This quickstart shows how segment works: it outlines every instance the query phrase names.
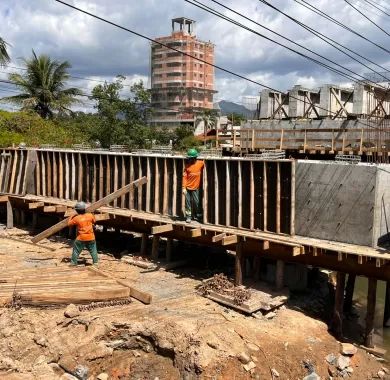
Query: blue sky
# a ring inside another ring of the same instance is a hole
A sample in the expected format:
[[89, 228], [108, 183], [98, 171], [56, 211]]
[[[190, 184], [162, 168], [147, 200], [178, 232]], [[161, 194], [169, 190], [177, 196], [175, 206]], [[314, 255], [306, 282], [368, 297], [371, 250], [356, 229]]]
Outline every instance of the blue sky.
[[[148, 83], [150, 46], [147, 41], [72, 10], [52, 0], [1, 0], [0, 5], [0, 34], [11, 46], [12, 66], [22, 66], [20, 58], [30, 56], [32, 48], [38, 53], [45, 53], [59, 60], [68, 60], [72, 65], [72, 75], [86, 76], [101, 80], [111, 80], [118, 74], [126, 75], [128, 83], [141, 79]], [[114, 1], [100, 0], [67, 0], [72, 4], [151, 37], [170, 35], [171, 18], [184, 16], [197, 21], [197, 34], [201, 39], [210, 40], [216, 44], [216, 64], [281, 90], [286, 90], [296, 84], [313, 87], [326, 83], [337, 83], [348, 84], [347, 80], [257, 36], [201, 10], [182, 0], [118, 0]], [[362, 74], [368, 70], [335, 50], [257, 0], [220, 1], [224, 4], [310, 48]], [[273, 4], [324, 34], [328, 35], [385, 67], [389, 67], [390, 54], [376, 48], [344, 30], [314, 15], [293, 0], [268, 0]], [[385, 46], [389, 46], [390, 38], [366, 20], [342, 0], [311, 0], [310, 3], [325, 11], [345, 24]], [[217, 98], [240, 102], [243, 95], [257, 95], [261, 87], [216, 70]], [[384, 28], [390, 31], [390, 18], [375, 9], [363, 0], [349, 0]], [[238, 18], [209, 0], [201, 0], [206, 4], [267, 35], [272, 35], [247, 21]], [[72, 84], [90, 90], [97, 82], [75, 80]], [[17, 70], [10, 67], [0, 70], [0, 78], [6, 78], [6, 72]], [[6, 94], [3, 86], [0, 97]], [[385, 6], [386, 1], [376, 0]]]

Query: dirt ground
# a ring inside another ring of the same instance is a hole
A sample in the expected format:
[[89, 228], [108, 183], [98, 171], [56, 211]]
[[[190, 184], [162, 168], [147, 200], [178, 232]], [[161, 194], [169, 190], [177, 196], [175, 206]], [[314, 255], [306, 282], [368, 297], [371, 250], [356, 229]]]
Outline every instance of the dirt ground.
[[[104, 251], [100, 256], [100, 269], [120, 279], [125, 279], [139, 289], [152, 293], [154, 298], [152, 304], [148, 305], [135, 301], [128, 305], [101, 308], [83, 312], [72, 318], [65, 318], [64, 313], [65, 307], [49, 308], [23, 307], [19, 309], [7, 308], [0, 309], [0, 379], [104, 379], [206, 379], [302, 379], [309, 374], [307, 367], [314, 366], [315, 372], [323, 379], [329, 379], [329, 371], [335, 369], [326, 362], [325, 357], [332, 353], [339, 356], [339, 342], [328, 333], [326, 324], [288, 307], [277, 310], [275, 318], [269, 319], [265, 317], [256, 318], [238, 313], [201, 296], [195, 292], [201, 280], [187, 272], [158, 270], [147, 271], [120, 261]], [[15, 229], [0, 231], [0, 270], [46, 266], [65, 266], [69, 264], [62, 259], [70, 256], [69, 241], [58, 237], [43, 243], [54, 248], [54, 252], [4, 238], [28, 239], [27, 231]], [[377, 361], [374, 357], [359, 349], [357, 354], [352, 357], [350, 367], [354, 370], [347, 376], [356, 379], [374, 379], [385, 364]], [[243, 353], [256, 365], [253, 369], [247, 371], [237, 356]], [[71, 377], [77, 368], [79, 377]], [[91, 259], [84, 253], [88, 264]], [[83, 377], [83, 370], [89, 374]]]

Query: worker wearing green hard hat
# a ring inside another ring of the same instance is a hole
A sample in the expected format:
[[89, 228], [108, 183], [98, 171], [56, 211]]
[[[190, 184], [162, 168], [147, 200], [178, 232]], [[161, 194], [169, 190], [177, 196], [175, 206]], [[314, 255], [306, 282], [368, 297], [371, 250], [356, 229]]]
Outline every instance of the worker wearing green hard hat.
[[185, 197], [185, 212], [186, 220], [189, 224], [193, 218], [198, 221], [202, 221], [202, 212], [200, 202], [200, 188], [203, 169], [204, 165], [204, 160], [197, 160], [198, 154], [198, 150], [192, 148], [187, 151], [187, 158], [184, 169], [182, 183], [183, 193]]

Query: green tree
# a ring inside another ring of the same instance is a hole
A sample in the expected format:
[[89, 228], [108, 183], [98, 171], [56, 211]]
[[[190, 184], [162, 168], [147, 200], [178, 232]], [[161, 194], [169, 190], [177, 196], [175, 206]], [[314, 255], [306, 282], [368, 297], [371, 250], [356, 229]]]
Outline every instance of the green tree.
[[23, 74], [15, 73], [10, 74], [9, 79], [23, 92], [17, 95], [8, 97], [3, 99], [16, 104], [21, 105], [21, 110], [33, 110], [39, 114], [42, 118], [52, 118], [55, 112], [67, 114], [72, 112], [69, 108], [74, 104], [80, 101], [76, 98], [83, 93], [77, 88], [65, 88], [66, 82], [70, 77], [68, 70], [71, 66], [68, 61], [61, 62], [52, 59], [46, 55], [37, 56], [34, 50], [32, 57], [28, 59], [23, 59], [26, 70]]
[[8, 45], [5, 40], [0, 37], [0, 67], [5, 66], [10, 62], [10, 57], [8, 53], [7, 48]]
[[216, 110], [210, 109], [206, 109], [200, 114], [196, 117], [195, 125], [199, 125], [202, 121], [203, 122], [204, 134], [204, 143], [206, 146], [206, 142], [207, 132], [212, 129], [212, 128], [217, 126], [217, 114]]
[[154, 138], [155, 133], [154, 129], [147, 126], [147, 121], [150, 114], [150, 92], [144, 86], [142, 81], [135, 84], [130, 87], [130, 97], [125, 98], [121, 98], [120, 94], [124, 88], [123, 83], [126, 77], [118, 76], [115, 82], [98, 85], [93, 89], [91, 99], [96, 101], [96, 107], [99, 120], [93, 136], [97, 140], [106, 148], [113, 144], [125, 144], [131, 147], [145, 147], [150, 140]]
[[234, 112], [228, 115], [227, 116], [228, 120], [233, 123], [231, 124], [234, 125], [240, 125], [242, 121], [246, 121], [247, 120], [246, 118], [243, 114], [239, 114], [239, 113]]

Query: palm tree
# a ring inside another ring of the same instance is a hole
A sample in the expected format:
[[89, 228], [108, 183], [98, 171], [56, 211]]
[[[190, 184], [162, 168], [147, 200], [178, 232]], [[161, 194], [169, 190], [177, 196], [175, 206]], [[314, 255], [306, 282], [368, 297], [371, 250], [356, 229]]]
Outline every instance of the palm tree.
[[28, 59], [23, 59], [26, 71], [22, 74], [16, 73], [9, 74], [9, 79], [23, 92], [17, 95], [4, 98], [2, 99], [22, 106], [21, 110], [33, 110], [39, 114], [42, 118], [52, 118], [55, 111], [62, 113], [66, 113], [73, 112], [68, 108], [75, 103], [80, 102], [76, 97], [83, 94], [78, 88], [65, 88], [65, 82], [69, 79], [70, 75], [67, 71], [71, 66], [68, 61], [60, 62], [52, 59], [46, 55], [37, 56], [33, 50], [33, 56]]
[[10, 58], [7, 51], [7, 45], [8, 45], [5, 41], [5, 40], [0, 37], [0, 67], [5, 65], [10, 62]]
[[209, 109], [205, 109], [202, 113], [198, 115], [196, 120], [196, 124], [201, 124], [199, 123], [203, 122], [204, 132], [204, 145], [206, 145], [206, 143], [207, 131], [211, 130], [217, 123], [217, 116], [215, 110]]

